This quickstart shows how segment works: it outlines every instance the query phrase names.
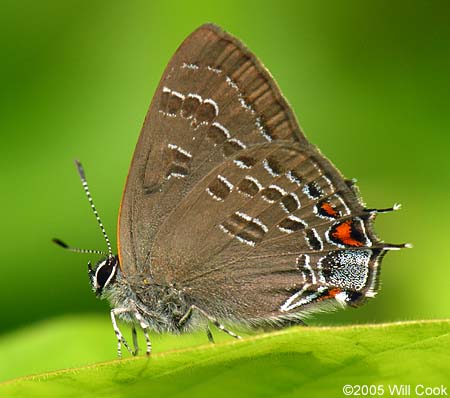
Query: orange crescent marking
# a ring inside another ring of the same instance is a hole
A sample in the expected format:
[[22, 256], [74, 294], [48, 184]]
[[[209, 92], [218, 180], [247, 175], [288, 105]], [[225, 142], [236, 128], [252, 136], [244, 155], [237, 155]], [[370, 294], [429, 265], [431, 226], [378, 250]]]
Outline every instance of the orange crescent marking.
[[352, 228], [351, 226], [351, 222], [352, 221], [348, 220], [343, 223], [337, 226], [335, 231], [332, 234], [332, 236], [345, 244], [349, 246], [363, 246], [363, 243], [351, 237]]
[[338, 212], [336, 210], [330, 203], [326, 202], [321, 205], [322, 210], [324, 210], [324, 212], [333, 217], [337, 217], [338, 216]]
[[329, 290], [328, 290], [327, 294], [319, 298], [318, 301], [320, 301], [333, 298], [337, 296], [338, 294], [342, 292], [343, 291], [339, 288], [333, 288]]
[[329, 298], [333, 298], [337, 295], [343, 291], [339, 288], [334, 288], [330, 290], [329, 291], [327, 296], [331, 297]]

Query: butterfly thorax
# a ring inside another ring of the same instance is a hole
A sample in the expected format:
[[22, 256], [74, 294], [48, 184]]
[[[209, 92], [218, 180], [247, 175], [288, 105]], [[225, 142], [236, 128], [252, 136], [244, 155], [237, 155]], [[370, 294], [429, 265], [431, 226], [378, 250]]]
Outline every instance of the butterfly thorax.
[[196, 323], [195, 317], [191, 319], [180, 327], [180, 321], [187, 312], [190, 305], [181, 290], [172, 285], [163, 286], [155, 283], [152, 279], [147, 276], [140, 275], [126, 276], [118, 268], [114, 282], [109, 285], [104, 291], [101, 298], [105, 298], [109, 301], [112, 308], [120, 308], [125, 310], [119, 316], [123, 321], [131, 323], [136, 323], [136, 318], [134, 315], [137, 311], [152, 330], [158, 332], [181, 333], [190, 330], [195, 329]]

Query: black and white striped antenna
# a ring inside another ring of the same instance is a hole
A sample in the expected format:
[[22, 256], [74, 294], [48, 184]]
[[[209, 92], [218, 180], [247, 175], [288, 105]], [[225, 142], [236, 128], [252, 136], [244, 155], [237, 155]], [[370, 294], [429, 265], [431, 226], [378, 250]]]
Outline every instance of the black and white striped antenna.
[[106, 255], [109, 254], [104, 251], [92, 249], [82, 249], [70, 246], [61, 240], [56, 238], [52, 239], [53, 242], [54, 243], [65, 249], [69, 251], [70, 251], [79, 253], [96, 254]]
[[75, 160], [76, 167], [82, 183], [82, 185], [89, 202], [97, 221], [104, 237], [107, 245], [108, 251], [107, 253], [103, 251], [90, 249], [82, 249], [74, 247], [68, 245], [64, 242], [59, 239], [53, 239], [53, 242], [67, 250], [80, 253], [100, 254], [105, 255], [112, 257], [112, 249], [110, 241], [100, 217], [96, 208], [89, 190], [89, 186], [88, 185], [83, 167], [80, 161]]

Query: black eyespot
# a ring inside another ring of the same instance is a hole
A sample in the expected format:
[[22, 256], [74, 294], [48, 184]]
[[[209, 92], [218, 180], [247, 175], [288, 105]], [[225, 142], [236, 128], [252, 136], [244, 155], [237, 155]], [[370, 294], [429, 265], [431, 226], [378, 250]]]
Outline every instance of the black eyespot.
[[360, 302], [365, 299], [364, 295], [360, 292], [352, 291], [348, 290], [346, 291], [347, 295], [347, 300], [349, 305], [352, 306], [357, 307]]

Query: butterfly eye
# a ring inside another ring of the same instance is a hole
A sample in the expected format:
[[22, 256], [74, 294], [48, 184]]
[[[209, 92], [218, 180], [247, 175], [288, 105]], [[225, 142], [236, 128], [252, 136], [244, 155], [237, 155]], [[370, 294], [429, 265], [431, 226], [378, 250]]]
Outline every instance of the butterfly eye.
[[112, 281], [115, 276], [116, 272], [117, 261], [115, 257], [109, 258], [100, 262], [97, 267], [95, 274], [95, 279], [94, 281], [95, 287], [98, 293]]

